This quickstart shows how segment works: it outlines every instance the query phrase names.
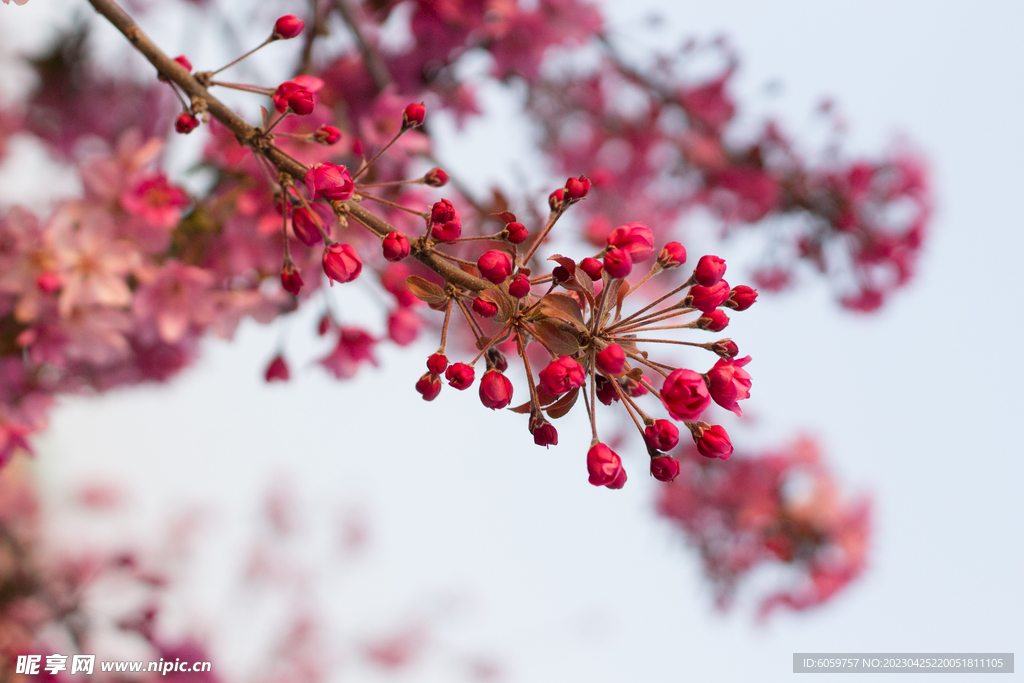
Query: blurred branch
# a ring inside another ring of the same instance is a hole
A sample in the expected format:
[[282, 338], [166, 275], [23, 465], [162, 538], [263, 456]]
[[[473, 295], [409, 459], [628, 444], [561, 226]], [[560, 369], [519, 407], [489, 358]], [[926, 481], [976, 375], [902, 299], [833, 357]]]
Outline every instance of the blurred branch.
[[383, 91], [391, 82], [391, 77], [380, 55], [375, 48], [366, 38], [361, 29], [357, 18], [349, 0], [335, 0], [335, 6], [354, 35], [358, 48], [363, 57], [365, 64], [379, 91]]

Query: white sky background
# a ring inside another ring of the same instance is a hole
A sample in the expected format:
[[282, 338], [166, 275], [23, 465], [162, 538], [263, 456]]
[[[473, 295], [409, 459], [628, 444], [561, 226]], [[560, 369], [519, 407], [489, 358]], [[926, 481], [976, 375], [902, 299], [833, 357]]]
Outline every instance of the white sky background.
[[[754, 625], [749, 609], [717, 614], [693, 552], [649, 510], [654, 488], [637, 455], [627, 461], [630, 483], [618, 493], [588, 486], [583, 462], [589, 436], [581, 412], [559, 428], [561, 445], [548, 451], [534, 447], [521, 418], [481, 409], [475, 393], [445, 390], [435, 404], [424, 404], [411, 388], [435, 342], [382, 354], [383, 368], [340, 384], [309, 368], [287, 386], [265, 386], [259, 376], [283, 328], [244, 327], [233, 343], [209, 342], [199, 363], [168, 386], [126, 390], [98, 399], [66, 400], [41, 444], [39, 466], [48, 475], [54, 500], [80, 477], [115, 477], [136, 492], [139, 531], [191, 500], [221, 510], [215, 532], [236, 539], [270, 481], [289, 480], [303, 501], [311, 527], [329, 527], [339, 507], [365, 509], [374, 536], [370, 553], [335, 577], [321, 610], [345, 633], [386, 632], [410, 618], [434, 618], [440, 653], [417, 680], [451, 680], [455, 665], [445, 652], [482, 651], [505, 663], [508, 681], [789, 680], [792, 652], [1022, 652], [1021, 450], [1017, 428], [1021, 374], [1014, 350], [1021, 331], [1018, 274], [1024, 243], [1021, 218], [1024, 9], [1020, 4], [755, 2], [669, 3], [604, 2], [616, 30], [640, 43], [642, 18], [657, 8], [668, 20], [659, 37], [727, 34], [742, 56], [738, 98], [745, 106], [776, 112], [800, 140], [822, 95], [835, 97], [850, 122], [852, 148], [873, 155], [904, 131], [930, 158], [939, 203], [917, 280], [875, 317], [841, 314], [821, 285], [762, 300], [729, 327], [743, 352], [753, 355], [754, 390], [749, 405], [770, 445], [802, 430], [820, 437], [848, 492], [872, 492], [877, 526], [868, 574], [827, 607]], [[232, 555], [213, 547], [195, 599], [184, 611], [210, 625], [233, 608], [221, 597]], [[481, 149], [505, 159], [517, 152], [515, 131], [495, 137], [492, 129], [451, 141], [444, 158], [479, 169]], [[26, 8], [0, 7], [0, 33], [27, 31], [47, 0], [33, 0]], [[296, 356], [307, 359], [314, 312], [289, 330]], [[163, 46], [174, 54], [190, 47], [172, 25]], [[776, 78], [784, 84], [782, 97], [766, 98], [762, 86]], [[358, 294], [338, 293], [345, 306], [360, 306]]]

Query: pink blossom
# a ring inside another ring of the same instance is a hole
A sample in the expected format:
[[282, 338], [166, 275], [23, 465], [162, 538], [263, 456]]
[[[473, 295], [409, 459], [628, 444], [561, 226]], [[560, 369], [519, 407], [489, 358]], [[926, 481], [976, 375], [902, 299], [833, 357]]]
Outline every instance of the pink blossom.
[[153, 323], [161, 340], [168, 343], [175, 343], [181, 340], [192, 327], [200, 329], [211, 321], [213, 314], [210, 292], [214, 279], [212, 273], [171, 259], [154, 273], [148, 274], [146, 280], [135, 293], [132, 309], [137, 319]]
[[361, 364], [367, 362], [375, 366], [379, 365], [373, 354], [374, 346], [379, 342], [363, 329], [356, 327], [342, 327], [339, 331], [339, 338], [335, 349], [325, 357], [318, 362], [338, 379], [345, 379], [353, 377], [358, 371]]

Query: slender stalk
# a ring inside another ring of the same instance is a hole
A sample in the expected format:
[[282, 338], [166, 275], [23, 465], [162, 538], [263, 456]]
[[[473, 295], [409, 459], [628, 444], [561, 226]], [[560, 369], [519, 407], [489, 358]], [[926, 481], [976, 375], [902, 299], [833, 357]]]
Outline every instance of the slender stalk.
[[238, 63], [275, 40], [273, 35], [259, 45], [248, 52], [242, 55], [226, 65], [214, 71], [210, 72], [211, 76], [221, 72]]

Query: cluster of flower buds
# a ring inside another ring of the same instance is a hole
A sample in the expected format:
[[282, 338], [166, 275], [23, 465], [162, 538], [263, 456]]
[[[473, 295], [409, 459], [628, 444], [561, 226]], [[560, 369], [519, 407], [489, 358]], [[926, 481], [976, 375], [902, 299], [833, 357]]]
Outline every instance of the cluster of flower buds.
[[[459, 271], [478, 278], [473, 288], [448, 279], [441, 285], [417, 276], [408, 277], [407, 287], [415, 296], [445, 314], [440, 348], [427, 359], [427, 372], [416, 382], [416, 389], [427, 402], [438, 398], [444, 381], [461, 391], [473, 384], [478, 363], [484, 364], [478, 390], [481, 404], [494, 410], [512, 407], [514, 390], [504, 352], [515, 350], [523, 365], [530, 400], [510, 409], [529, 416], [528, 428], [539, 446], [557, 445], [558, 433], [551, 421], [568, 413], [581, 397], [590, 417], [593, 440], [586, 459], [590, 484], [616, 489], [625, 485], [626, 475], [622, 460], [598, 435], [596, 404], [620, 404], [635, 424], [650, 456], [650, 474], [662, 481], [671, 481], [679, 473], [679, 462], [668, 454], [679, 444], [679, 421], [687, 428], [698, 451], [707, 458], [728, 459], [734, 449], [724, 428], [701, 421], [712, 402], [741, 415], [739, 401], [748, 398], [752, 380], [745, 368], [751, 357], [738, 358], [738, 346], [728, 338], [704, 343], [660, 338], [659, 330], [722, 331], [730, 321], [723, 309], [746, 310], [757, 300], [756, 290], [742, 285], [734, 287], [725, 282], [726, 263], [714, 255], [701, 257], [685, 282], [629, 313], [622, 311], [628, 299], [657, 274], [680, 267], [688, 261], [684, 246], [671, 241], [656, 254], [652, 232], [643, 223], [630, 223], [609, 231], [604, 249], [580, 262], [555, 254], [551, 273], [536, 276], [534, 255], [561, 215], [590, 192], [590, 180], [572, 177], [549, 197], [550, 217], [524, 249], [532, 233], [508, 211], [495, 215], [506, 227], [496, 234], [463, 237], [460, 213], [451, 201], [442, 198], [423, 214], [426, 226], [416, 245], [421, 253], [434, 254], [461, 267]], [[653, 359], [643, 347], [661, 344], [699, 347], [718, 355], [718, 361], [703, 374]], [[445, 344], [457, 309], [476, 341], [476, 357], [450, 365]], [[408, 239], [394, 232], [383, 240], [384, 255], [390, 260], [407, 255]], [[444, 249], [491, 241], [473, 262]], [[657, 418], [640, 405], [645, 394], [662, 407], [671, 419]], [[626, 280], [637, 265], [653, 262], [632, 284]]]

